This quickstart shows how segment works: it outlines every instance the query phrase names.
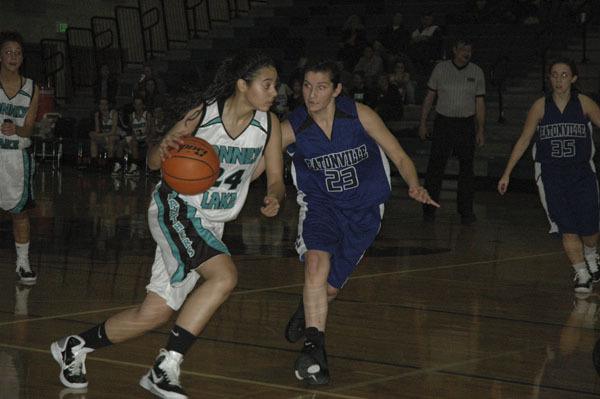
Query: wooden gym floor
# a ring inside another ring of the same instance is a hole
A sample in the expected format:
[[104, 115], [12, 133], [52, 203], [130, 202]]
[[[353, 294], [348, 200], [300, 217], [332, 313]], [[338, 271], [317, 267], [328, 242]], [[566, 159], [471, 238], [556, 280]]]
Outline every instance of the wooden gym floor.
[[[281, 215], [272, 221], [260, 216], [258, 209], [264, 186], [254, 186], [241, 217], [227, 226], [225, 236], [239, 270], [239, 286], [225, 305], [220, 309], [183, 362], [182, 381], [191, 398], [588, 398], [600, 396], [600, 380], [592, 365], [591, 352], [599, 333], [599, 288], [587, 298], [576, 298], [572, 291], [572, 273], [559, 241], [548, 236], [546, 219], [535, 193], [510, 193], [502, 199], [493, 192], [477, 193], [476, 202], [477, 223], [469, 227], [461, 226], [455, 213], [454, 191], [444, 191], [442, 209], [435, 224], [423, 224], [419, 205], [408, 199], [405, 188], [395, 182], [393, 196], [388, 203], [381, 234], [330, 310], [327, 343], [332, 383], [317, 390], [303, 385], [293, 376], [293, 364], [302, 343], [288, 344], [283, 337], [284, 326], [297, 305], [302, 289], [303, 271], [293, 250], [297, 219], [293, 187]], [[31, 263], [39, 272], [38, 284], [27, 288], [16, 283], [14, 271], [15, 254], [10, 220], [4, 213], [0, 226], [0, 399], [41, 398], [148, 398], [153, 397], [137, 385], [140, 377], [150, 366], [160, 347], [164, 346], [171, 323], [140, 338], [87, 355], [89, 386], [86, 393], [63, 389], [58, 378], [59, 369], [49, 353], [50, 342], [66, 334], [77, 333], [142, 300], [155, 248], [145, 220], [149, 194], [157, 178], [114, 179], [107, 175], [78, 172], [66, 166], [58, 173], [43, 164], [36, 176], [37, 208], [31, 213], [32, 227]]]

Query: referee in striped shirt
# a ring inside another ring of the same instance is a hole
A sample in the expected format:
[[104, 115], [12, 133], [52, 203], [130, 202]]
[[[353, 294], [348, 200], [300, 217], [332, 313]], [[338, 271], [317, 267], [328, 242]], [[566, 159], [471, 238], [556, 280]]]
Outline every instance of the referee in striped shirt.
[[[475, 222], [476, 218], [473, 212], [474, 182], [474, 172], [473, 168], [475, 145], [482, 146], [484, 142], [485, 100], [485, 78], [481, 68], [470, 62], [472, 51], [472, 43], [464, 38], [453, 41], [453, 59], [436, 64], [427, 85], [428, 91], [422, 106], [419, 136], [424, 140], [429, 137], [427, 129], [427, 119], [436, 98], [437, 102], [435, 108], [437, 114], [434, 123], [431, 151], [426, 174], [425, 187], [434, 201], [439, 202], [440, 192], [447, 161], [453, 153], [459, 160], [459, 171], [457, 201], [458, 212], [461, 216], [461, 223], [467, 225]], [[424, 221], [434, 221], [436, 208], [424, 204]]]

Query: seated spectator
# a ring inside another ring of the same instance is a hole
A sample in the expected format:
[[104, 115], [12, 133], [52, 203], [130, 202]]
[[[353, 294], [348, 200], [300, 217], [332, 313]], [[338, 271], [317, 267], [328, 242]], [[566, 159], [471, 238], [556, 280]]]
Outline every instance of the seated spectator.
[[372, 107], [374, 103], [374, 98], [373, 91], [368, 89], [365, 83], [364, 75], [362, 71], [356, 71], [353, 75], [352, 83], [348, 91], [348, 95], [356, 101], [370, 106]]
[[302, 80], [298, 78], [293, 78], [290, 84], [291, 88], [291, 94], [288, 98], [288, 107], [291, 112], [298, 106], [304, 104], [303, 97], [302, 88], [303, 84]]
[[407, 71], [405, 62], [402, 60], [397, 60], [392, 71], [389, 75], [389, 80], [390, 86], [398, 92], [402, 98], [404, 104], [415, 104], [415, 89], [416, 83], [412, 80], [409, 72]]
[[288, 102], [289, 97], [293, 94], [292, 89], [284, 82], [280, 82], [277, 89], [277, 95], [272, 105], [271, 110], [277, 115], [280, 120], [282, 120], [286, 117], [290, 110]]
[[411, 37], [411, 42], [409, 52], [411, 60], [428, 70], [432, 62], [439, 59], [441, 55], [441, 48], [442, 42], [441, 31], [438, 25], [434, 24], [434, 20], [433, 13], [430, 12], [423, 15], [421, 19], [421, 23], [420, 27], [413, 31]]
[[363, 51], [363, 56], [359, 60], [354, 69], [354, 72], [363, 72], [366, 84], [368, 88], [374, 88], [378, 77], [383, 71], [383, 61], [381, 57], [375, 53], [374, 49], [371, 45], [367, 45]]
[[138, 80], [133, 90], [134, 96], [141, 90], [145, 90], [145, 84], [146, 80], [150, 80], [151, 79], [155, 81], [156, 85], [156, 92], [162, 94], [167, 94], [166, 86], [163, 80], [158, 76], [154, 72], [153, 68], [151, 64], [144, 64], [143, 71]]
[[411, 37], [410, 33], [406, 28], [403, 22], [403, 15], [397, 11], [393, 17], [391, 26], [386, 27], [380, 31], [377, 41], [388, 51], [394, 55], [404, 54], [407, 52]]
[[107, 64], [102, 64], [100, 67], [100, 72], [95, 84], [94, 89], [94, 97], [97, 102], [102, 98], [106, 98], [111, 104], [115, 104], [116, 97], [118, 90], [118, 80], [116, 76], [112, 74]]
[[513, 0], [511, 11], [513, 15], [515, 15], [517, 21], [525, 25], [534, 25], [540, 23], [539, 17], [540, 11], [540, 7], [538, 1], [534, 0]]
[[115, 145], [119, 138], [118, 128], [117, 124], [118, 118], [117, 111], [110, 108], [110, 103], [107, 98], [100, 98], [98, 105], [98, 109], [95, 113], [94, 119], [95, 121], [95, 129], [89, 133], [90, 141], [90, 146], [91, 166], [95, 168], [102, 168], [104, 166], [104, 160], [99, 160], [99, 148], [105, 148], [109, 162], [114, 162], [115, 149]]
[[[154, 126], [152, 114], [145, 109], [144, 99], [140, 97], [136, 97], [133, 102], [134, 110], [130, 117], [131, 134], [126, 137], [126, 142], [128, 150], [131, 156], [128, 168], [124, 173], [128, 176], [139, 176], [140, 152], [148, 148], [148, 140], [154, 136]], [[116, 162], [112, 174], [117, 175], [122, 171], [122, 167]]]
[[344, 63], [345, 70], [352, 71], [360, 58], [363, 50], [367, 43], [367, 37], [365, 28], [360, 17], [356, 15], [351, 15], [346, 21], [342, 30], [340, 49], [336, 58]]
[[145, 107], [148, 111], [153, 111], [154, 107], [158, 106], [162, 106], [164, 103], [164, 96], [158, 91], [158, 87], [157, 82], [154, 78], [150, 78], [145, 80], [141, 88], [143, 89], [139, 91], [137, 97], [142, 97], [144, 101]]
[[402, 119], [403, 113], [403, 98], [395, 87], [391, 86], [387, 75], [382, 75], [378, 77], [377, 88], [375, 94], [373, 106], [375, 110], [381, 117], [385, 121], [393, 120], [398, 121]]

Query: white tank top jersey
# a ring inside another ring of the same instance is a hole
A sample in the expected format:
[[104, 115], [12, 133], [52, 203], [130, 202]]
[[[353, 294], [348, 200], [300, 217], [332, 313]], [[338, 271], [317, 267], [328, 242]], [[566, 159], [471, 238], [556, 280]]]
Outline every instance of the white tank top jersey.
[[[15, 96], [9, 98], [0, 83], [0, 123], [7, 119], [9, 119], [19, 127], [23, 127], [27, 115], [34, 92], [34, 83], [31, 79], [25, 78], [22, 86]], [[23, 149], [31, 146], [31, 140], [17, 135], [9, 136], [0, 133], [0, 148], [5, 149]]]
[[137, 140], [144, 140], [146, 137], [147, 115], [147, 111], [144, 111], [140, 117], [138, 118], [136, 113], [134, 111], [131, 115], [131, 127], [133, 134]]
[[204, 115], [194, 135], [211, 143], [218, 155], [220, 162], [220, 174], [215, 184], [207, 191], [198, 195], [189, 196], [181, 195], [179, 196], [197, 209], [199, 216], [213, 222], [226, 222], [236, 218], [244, 205], [253, 173], [257, 166], [270, 136], [271, 124], [269, 112], [256, 111], [247, 127], [236, 139], [232, 138], [225, 129], [222, 119], [223, 102], [215, 102], [205, 107]]

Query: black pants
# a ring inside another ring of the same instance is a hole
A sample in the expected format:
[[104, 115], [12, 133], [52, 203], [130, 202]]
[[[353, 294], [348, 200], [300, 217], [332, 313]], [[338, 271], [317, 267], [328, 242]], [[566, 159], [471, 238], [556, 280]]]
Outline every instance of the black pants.
[[[473, 214], [474, 181], [474, 172], [473, 168], [475, 144], [475, 120], [473, 116], [466, 118], [450, 118], [438, 114], [434, 122], [431, 151], [426, 174], [425, 187], [434, 201], [439, 202], [440, 193], [445, 170], [449, 156], [454, 155], [459, 159], [459, 171], [457, 197], [457, 203], [458, 213], [465, 217]], [[429, 205], [423, 205], [424, 214], [433, 214], [436, 208]]]

